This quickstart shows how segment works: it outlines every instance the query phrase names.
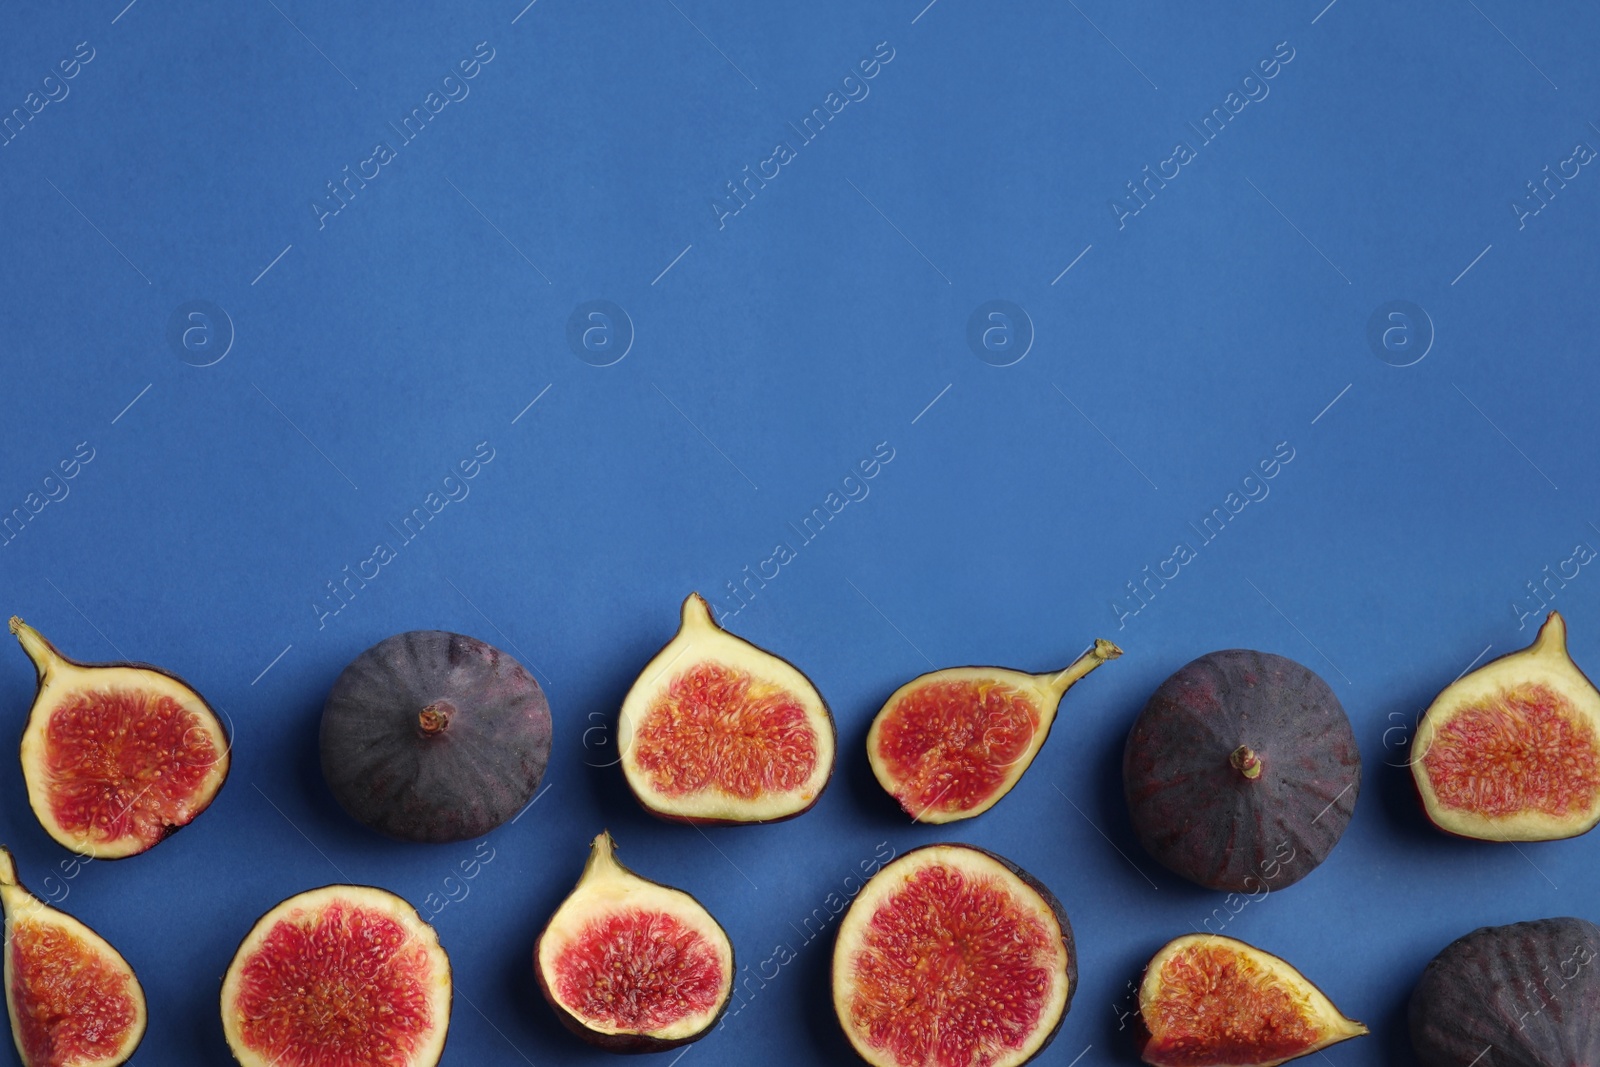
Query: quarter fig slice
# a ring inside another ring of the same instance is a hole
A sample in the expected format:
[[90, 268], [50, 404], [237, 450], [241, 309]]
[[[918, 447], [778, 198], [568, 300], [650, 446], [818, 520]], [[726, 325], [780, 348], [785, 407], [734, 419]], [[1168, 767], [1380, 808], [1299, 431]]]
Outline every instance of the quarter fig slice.
[[797, 816], [813, 807], [831, 776], [837, 740], [831, 712], [811, 681], [792, 664], [720, 628], [704, 598], [693, 593], [682, 603], [680, 631], [646, 666], [625, 697], [619, 717], [618, 740], [624, 777], [639, 803], [650, 813], [665, 820], [701, 824], [734, 824], [776, 821]]
[[1427, 965], [1409, 1003], [1409, 1026], [1414, 1049], [1423, 1067], [1556, 1067], [1600, 1063], [1600, 968], [1593, 965], [1600, 952], [1600, 927], [1583, 919], [1564, 917], [1480, 928], [1452, 942]]
[[1098, 638], [1092, 648], [1063, 670], [1045, 674], [1031, 674], [1000, 667], [954, 667], [923, 674], [896, 689], [874, 719], [867, 738], [868, 759], [878, 781], [916, 822], [940, 824], [974, 817], [992, 808], [1015, 786], [1045, 742], [1065, 692], [1096, 667], [1123, 654], [1120, 647]]
[[1236, 939], [1218, 935], [1191, 934], [1177, 938], [1160, 949], [1148, 965], [1139, 992], [1139, 1022], [1134, 1031], [1142, 1060], [1157, 1067], [1271, 1067], [1369, 1032], [1367, 1026], [1343, 1016], [1325, 994], [1286, 961]]
[[38, 687], [21, 742], [21, 762], [30, 804], [47, 833], [68, 850], [98, 859], [119, 859], [146, 851], [189, 823], [210, 805], [226, 780], [230, 765], [229, 737], [221, 721], [204, 699], [184, 681], [162, 669], [139, 663], [83, 664], [65, 657], [36, 630], [13, 615], [9, 626], [36, 668]]
[[731, 940], [709, 912], [688, 893], [642, 878], [618, 862], [609, 832], [596, 836], [579, 882], [549, 920], [534, 948], [534, 967], [540, 991], [564, 1026], [590, 1044], [610, 1052], [657, 1052], [698, 1040], [711, 1031], [727, 1008], [733, 988], [734, 958]]
[[434, 931], [406, 901], [385, 890], [367, 886], [332, 885], [291, 896], [266, 913], [245, 937], [225, 975], [220, 995], [223, 1033], [236, 1060], [245, 1067], [436, 1067], [444, 1049], [451, 1010], [452, 984], [450, 962]]
[[24, 1067], [116, 1067], [131, 1058], [143, 1037], [147, 1022], [146, 998], [134, 972], [119, 953], [87, 925], [33, 897], [19, 882], [11, 852], [0, 846], [0, 904], [4, 913], [5, 945], [4, 980], [12, 1033]]
[[1070, 921], [1058, 899], [1037, 879], [1003, 857], [968, 845], [949, 843], [917, 847], [882, 867], [861, 890], [840, 923], [832, 964], [832, 995], [836, 1015], [856, 1053], [874, 1067], [1013, 1067], [1028, 1062], [1050, 1043], [1070, 1007], [1077, 985], [1077, 958]]
[[1600, 694], [1567, 653], [1565, 623], [1559, 613], [1551, 612], [1530, 647], [1501, 657], [1465, 675], [1446, 687], [1424, 713], [1413, 741], [1410, 763], [1416, 788], [1427, 815], [1436, 826], [1454, 835], [1496, 841], [1527, 841], [1561, 839], [1585, 834], [1600, 822]]

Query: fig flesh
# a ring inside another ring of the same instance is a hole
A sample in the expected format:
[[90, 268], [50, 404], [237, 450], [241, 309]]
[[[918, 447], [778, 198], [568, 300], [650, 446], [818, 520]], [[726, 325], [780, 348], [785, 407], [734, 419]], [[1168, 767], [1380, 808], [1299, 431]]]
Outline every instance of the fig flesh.
[[73, 852], [99, 859], [119, 859], [145, 851], [185, 826], [211, 804], [227, 777], [230, 764], [229, 740], [223, 725], [206, 701], [184, 681], [158, 668], [136, 663], [82, 664], [63, 656], [36, 630], [13, 616], [9, 626], [36, 668], [38, 687], [21, 742], [21, 759], [30, 805], [49, 836]]
[[1066, 690], [1097, 667], [1123, 653], [1110, 641], [1096, 640], [1095, 645], [1064, 670], [1038, 675], [996, 667], [962, 667], [939, 670], [919, 676], [896, 690], [875, 717], [867, 738], [868, 758], [877, 780], [915, 821], [938, 824], [974, 817], [998, 803], [1020, 779], [1044, 743]]
[[224, 1037], [242, 1067], [435, 1067], [445, 1046], [452, 1000], [450, 963], [433, 930], [407, 902], [384, 890], [365, 886], [333, 885], [297, 894], [279, 904], [258, 921], [239, 947], [222, 983], [221, 1010]]
[[1163, 947], [1148, 964], [1139, 992], [1139, 1024], [1134, 1032], [1142, 1060], [1157, 1067], [1271, 1067], [1369, 1032], [1363, 1024], [1344, 1017], [1324, 994], [1284, 960], [1230, 937], [1197, 934], [1180, 937]]
[[6, 998], [13, 1036], [24, 1067], [116, 1067], [131, 1058], [144, 1035], [147, 1019], [145, 995], [132, 969], [115, 949], [83, 923], [33, 897], [19, 882], [11, 853], [0, 846], [0, 906], [4, 910]]
[[1305, 877], [1331, 853], [1350, 821], [1360, 788], [1360, 755], [1349, 720], [1333, 691], [1312, 670], [1282, 656], [1247, 650], [1210, 652], [1179, 669], [1156, 690], [1132, 727], [1124, 751], [1124, 784], [1132, 825], [1142, 845], [1159, 862], [1185, 878], [1212, 889], [1254, 893], [1287, 887]]
[[963, 844], [935, 844], [909, 851], [881, 868], [862, 889], [839, 925], [832, 966], [832, 995], [836, 1014], [855, 1052], [875, 1067], [1015, 1067], [1030, 1060], [1050, 1043], [1068, 1010], [1077, 985], [1077, 960], [1070, 923], [1059, 901], [1034, 877], [998, 855]]
[[415, 631], [392, 636], [362, 653], [340, 674], [327, 698], [321, 723], [320, 744], [324, 777], [341, 806], [358, 821], [386, 835], [404, 840], [441, 843], [479, 838], [518, 814], [534, 797], [548, 763], [553, 727], [548, 703], [536, 679], [512, 657], [473, 637], [439, 631]]
[[1600, 1062], [1600, 968], [1593, 965], [1600, 952], [1600, 927], [1579, 918], [1554, 918], [1479, 929], [1452, 942], [1427, 965], [1409, 1003], [1409, 1023], [1413, 1046], [1423, 1067], [1563, 1067]]
[[811, 681], [792, 664], [720, 628], [704, 598], [692, 593], [683, 603], [679, 633], [648, 664], [625, 696], [619, 719], [618, 739], [624, 776], [639, 803], [653, 815], [667, 820], [700, 824], [732, 824], [776, 821], [802, 814], [814, 804], [831, 776], [835, 753], [835, 731], [831, 713]]
[[640, 877], [615, 858], [615, 843], [607, 831], [592, 842], [590, 855], [578, 883], [549, 920], [534, 949], [534, 967], [541, 992], [563, 1025], [592, 1045], [613, 1052], [655, 1052], [701, 1039], [715, 1026], [728, 1005], [733, 987], [734, 959], [731, 941], [710, 913], [688, 893]]
[[1600, 694], [1566, 653], [1566, 627], [1560, 615], [1552, 611], [1530, 647], [1504, 656], [1459, 678], [1439, 694], [1419, 722], [1410, 762], [1416, 788], [1429, 819], [1440, 828], [1455, 835], [1494, 841], [1556, 840], [1586, 833], [1600, 822]]

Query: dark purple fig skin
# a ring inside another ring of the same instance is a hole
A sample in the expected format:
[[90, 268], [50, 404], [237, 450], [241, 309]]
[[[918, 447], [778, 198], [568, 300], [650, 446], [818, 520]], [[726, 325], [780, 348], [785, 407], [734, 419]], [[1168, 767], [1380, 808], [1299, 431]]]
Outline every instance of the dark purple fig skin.
[[1413, 1046], [1423, 1067], [1570, 1067], [1600, 1063], [1600, 927], [1583, 919], [1564, 917], [1481, 928], [1452, 942], [1427, 965], [1409, 1003], [1409, 1024]]
[[[404, 840], [443, 843], [480, 837], [516, 815], [534, 796], [548, 763], [553, 729], [548, 703], [535, 678], [511, 657], [475, 638], [439, 631], [413, 631], [388, 638], [359, 655], [337, 679], [325, 703], [320, 738], [323, 773], [334, 796], [352, 817], [381, 833]], [[419, 724], [419, 714], [429, 705], [449, 706], [448, 723], [438, 733], [427, 735]]]
[[[1132, 823], [1140, 842], [1153, 857], [1176, 873], [1207, 888], [1240, 892], [1282, 889], [1305, 877], [1328, 856], [1350, 822], [1360, 789], [1360, 755], [1348, 718], [1333, 691], [1313, 671], [1283, 656], [1248, 650], [1226, 650], [1202, 656], [1177, 671], [1156, 690], [1131, 729], [1124, 752], [1124, 786]], [[1250, 780], [1230, 763], [1233, 752], [1246, 745], [1261, 758], [1261, 776]]]

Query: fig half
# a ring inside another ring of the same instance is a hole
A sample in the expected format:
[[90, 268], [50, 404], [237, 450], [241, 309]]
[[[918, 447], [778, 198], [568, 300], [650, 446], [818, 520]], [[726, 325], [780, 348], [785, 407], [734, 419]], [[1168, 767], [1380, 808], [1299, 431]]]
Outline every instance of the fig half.
[[12, 616], [9, 627], [36, 667], [38, 687], [21, 742], [21, 762], [30, 804], [49, 836], [71, 851], [99, 859], [119, 859], [145, 851], [185, 826], [210, 805], [227, 777], [230, 764], [229, 740], [223, 725], [206, 701], [181, 679], [158, 668], [136, 663], [82, 664], [63, 656], [36, 630]]
[[727, 1008], [733, 988], [734, 958], [730, 939], [709, 912], [688, 893], [640, 877], [615, 858], [615, 843], [607, 831], [592, 842], [590, 856], [576, 886], [550, 919], [535, 946], [534, 963], [539, 988], [563, 1025], [592, 1045], [613, 1052], [657, 1052], [695, 1041], [709, 1033]]
[[1429, 819], [1441, 829], [1460, 836], [1497, 841], [1553, 840], [1585, 834], [1600, 822], [1600, 694], [1567, 654], [1565, 621], [1552, 611], [1530, 647], [1496, 659], [1458, 679], [1440, 693], [1421, 718], [1412, 748], [1411, 767], [1418, 794]]
[[1423, 1067], [1563, 1067], [1600, 1062], [1600, 975], [1593, 963], [1600, 952], [1600, 928], [1583, 919], [1564, 917], [1481, 928], [1452, 942], [1428, 964], [1409, 1002], [1409, 1023], [1413, 1046]]
[[1329, 686], [1311, 670], [1285, 657], [1248, 649], [1208, 653], [1179, 669], [1155, 691], [1129, 731], [1123, 763], [1125, 793], [1134, 830], [1148, 853], [1174, 872], [1207, 888], [1254, 893], [1287, 887], [1305, 877], [1329, 855], [1349, 824], [1361, 785], [1360, 755], [1347, 714]]
[[1007, 859], [963, 844], [934, 844], [909, 851], [881, 868], [862, 889], [840, 923], [832, 964], [832, 993], [835, 1012], [854, 1050], [873, 1067], [1015, 1067], [1028, 1061], [1049, 1045], [1069, 1008], [1077, 985], [1077, 960], [1071, 927], [1063, 907], [1044, 885]]
[[639, 803], [652, 814], [667, 820], [700, 824], [730, 824], [776, 821], [800, 815], [814, 804], [831, 776], [835, 752], [835, 731], [831, 713], [811, 681], [792, 664], [720, 628], [704, 598], [692, 593], [683, 603], [679, 633], [648, 663], [625, 697], [619, 718], [619, 748], [624, 776]]
[[221, 993], [222, 1030], [233, 1055], [243, 1067], [436, 1067], [445, 1046], [452, 1001], [451, 965], [433, 930], [405, 900], [384, 890], [366, 886], [332, 885], [291, 896], [264, 915], [243, 940], [224, 978]]
[[4, 910], [6, 998], [12, 1033], [24, 1067], [116, 1067], [131, 1058], [145, 1033], [147, 1018], [145, 995], [131, 967], [113, 947], [83, 923], [33, 897], [19, 882], [11, 852], [0, 846], [0, 904]]
[[897, 689], [876, 716], [867, 736], [868, 759], [878, 781], [916, 822], [939, 824], [975, 817], [997, 804], [1021, 778], [1048, 736], [1062, 698], [1070, 687], [1100, 665], [1123, 654], [1120, 647], [1098, 638], [1092, 648], [1063, 670], [1038, 675], [997, 667], [956, 667], [923, 674]]
[[1162, 948], [1148, 964], [1139, 992], [1139, 1023], [1134, 1032], [1142, 1060], [1157, 1067], [1271, 1067], [1369, 1032], [1366, 1026], [1343, 1016], [1321, 991], [1284, 960], [1230, 937], [1196, 934], [1179, 937]]

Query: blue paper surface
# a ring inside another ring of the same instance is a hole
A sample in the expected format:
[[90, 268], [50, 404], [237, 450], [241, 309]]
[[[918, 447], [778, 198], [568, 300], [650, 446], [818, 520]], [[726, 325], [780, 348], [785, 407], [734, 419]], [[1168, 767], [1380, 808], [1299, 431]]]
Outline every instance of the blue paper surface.
[[[1334, 1064], [1410, 1063], [1404, 1001], [1427, 959], [1476, 926], [1568, 913], [1597, 920], [1595, 839], [1510, 847], [1451, 840], [1425, 826], [1411, 798], [1405, 746], [1417, 712], [1468, 665], [1525, 646], [1547, 607], [1567, 614], [1576, 661], [1600, 670], [1600, 580], [1584, 562], [1600, 545], [1594, 428], [1600, 11], [1579, 3], [1321, 1], [1230, 6], [935, 3], [756, 5], [699, 0], [371, 5], [272, 0], [232, 5], [115, 0], [10, 10], [0, 53], [0, 192], [3, 210], [0, 605], [82, 660], [141, 659], [181, 673], [227, 715], [235, 737], [233, 774], [211, 812], [146, 856], [73, 868], [29, 812], [18, 768], [0, 776], [0, 830], [24, 877], [118, 945], [146, 984], [152, 1022], [137, 1064], [223, 1063], [217, 983], [253, 919], [292, 892], [340, 880], [387, 886], [431, 914], [456, 968], [447, 1064], [605, 1063], [559, 1028], [534, 988], [531, 945], [603, 826], [640, 873], [691, 890], [730, 930], [748, 991], [718, 1031], [664, 1065], [847, 1062], [827, 994], [834, 912], [861, 862], [945, 838], [992, 848], [1040, 876], [1066, 903], [1081, 945], [1081, 988], [1045, 1063], [1131, 1063], [1129, 986], [1157, 946], [1205, 925], [1284, 955], [1375, 1033], [1325, 1052]], [[1278, 651], [1317, 670], [1345, 702], [1363, 752], [1365, 786], [1344, 842], [1312, 877], [1239, 911], [1164, 872], [1133, 841], [1120, 792], [1121, 742], [1148, 693], [1184, 661], [1229, 646]], [[486, 840], [494, 858], [459, 888], [479, 843], [426, 847], [381, 840], [342, 815], [320, 779], [315, 734], [323, 696], [345, 662], [393, 631], [451, 629], [492, 641], [538, 673], [556, 718], [548, 793]], [[745, 635], [812, 675], [839, 721], [839, 770], [815, 811], [784, 825], [700, 831], [651, 821], [626, 794], [610, 742], [620, 698], [697, 588]], [[1062, 666], [1098, 635], [1128, 652], [1075, 688], [1035, 766], [990, 814], [945, 829], [909, 825], [873, 782], [861, 744], [870, 718], [894, 687], [935, 665]], [[20, 733], [34, 681], [26, 659], [0, 652], [0, 714]]]

